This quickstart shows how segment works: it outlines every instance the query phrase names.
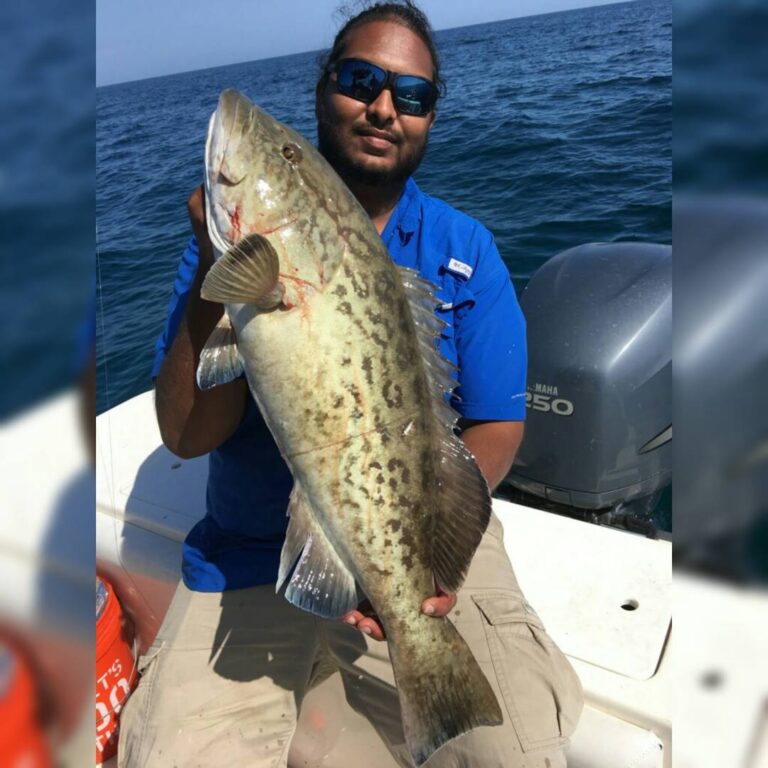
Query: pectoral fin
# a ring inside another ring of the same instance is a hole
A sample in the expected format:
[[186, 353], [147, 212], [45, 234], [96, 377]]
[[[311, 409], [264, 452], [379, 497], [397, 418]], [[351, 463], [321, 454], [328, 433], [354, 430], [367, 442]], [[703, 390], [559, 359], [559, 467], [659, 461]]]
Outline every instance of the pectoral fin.
[[243, 364], [237, 348], [235, 333], [228, 316], [225, 312], [208, 339], [201, 353], [196, 377], [198, 386], [203, 391], [210, 389], [215, 386], [231, 382], [243, 373]]
[[233, 246], [219, 258], [207, 274], [201, 288], [202, 299], [227, 304], [254, 304], [265, 310], [273, 309], [281, 304], [284, 290], [279, 280], [279, 258], [274, 248], [268, 240], [260, 235], [254, 234], [248, 236]]
[[284, 595], [293, 605], [326, 618], [338, 618], [354, 608], [358, 602], [354, 577], [341, 560], [333, 545], [326, 536], [316, 519], [310, 504], [297, 483], [292, 493], [289, 505], [290, 521], [282, 553], [276, 588], [278, 590], [287, 577], [298, 556], [299, 560]]

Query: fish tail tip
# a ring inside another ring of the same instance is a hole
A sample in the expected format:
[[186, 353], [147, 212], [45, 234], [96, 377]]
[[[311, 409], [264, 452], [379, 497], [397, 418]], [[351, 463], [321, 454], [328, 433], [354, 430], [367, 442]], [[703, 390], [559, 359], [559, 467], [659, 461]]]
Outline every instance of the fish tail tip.
[[503, 724], [503, 718], [501, 712], [496, 704], [496, 711], [487, 713], [464, 723], [454, 731], [444, 731], [432, 739], [414, 741], [408, 745], [412, 760], [416, 768], [420, 768], [438, 751], [447, 746], [456, 738], [481, 726], [495, 726]]
[[461, 680], [453, 679], [449, 690], [443, 689], [442, 693], [433, 689], [427, 697], [416, 697], [422, 700], [406, 704], [403, 720], [406, 725], [406, 739], [411, 756], [417, 768], [423, 764], [437, 751], [459, 736], [482, 726], [494, 726], [503, 724], [503, 716], [496, 697], [485, 677], [475, 664], [474, 669]]

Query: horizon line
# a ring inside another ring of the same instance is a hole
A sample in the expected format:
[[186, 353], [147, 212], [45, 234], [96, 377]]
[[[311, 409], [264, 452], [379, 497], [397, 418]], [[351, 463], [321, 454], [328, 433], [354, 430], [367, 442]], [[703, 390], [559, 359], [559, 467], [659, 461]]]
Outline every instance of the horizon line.
[[[126, 80], [116, 80], [100, 83], [98, 81], [98, 62], [96, 62], [97, 81], [95, 86], [97, 90], [103, 88], [119, 85], [124, 85], [166, 77], [197, 72], [260, 61], [264, 61], [324, 51], [327, 48], [322, 48], [294, 51], [258, 58], [229, 62], [193, 69], [172, 71]], [[572, 8], [536, 13], [478, 22], [471, 24], [443, 28], [434, 30], [435, 34], [454, 30], [505, 22], [520, 19], [525, 19], [578, 11], [594, 7], [601, 7], [638, 2], [642, 0], [612, 0], [608, 2], [599, 1]]]

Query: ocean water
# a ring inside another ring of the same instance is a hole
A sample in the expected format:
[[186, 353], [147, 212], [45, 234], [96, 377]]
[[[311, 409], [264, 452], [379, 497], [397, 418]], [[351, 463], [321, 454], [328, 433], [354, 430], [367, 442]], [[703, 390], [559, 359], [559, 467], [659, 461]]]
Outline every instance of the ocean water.
[[[628, 240], [671, 243], [671, 4], [669, 0], [638, 1], [485, 24], [437, 33], [449, 93], [441, 104], [425, 161], [415, 177], [423, 189], [482, 221], [492, 230], [519, 294], [539, 265], [562, 250], [585, 242]], [[317, 51], [99, 88], [97, 92], [97, 304], [98, 412], [149, 389], [154, 342], [162, 329], [172, 282], [189, 233], [185, 198], [202, 179], [202, 159], [208, 119], [223, 88], [236, 87], [277, 118], [315, 140], [313, 101], [318, 55]]]
[[47, 0], [33, 5], [16, 2], [0, 3], [0, 29], [13, 44], [4, 44], [0, 53], [0, 280], [1, 333], [0, 338], [0, 369], [3, 373], [3, 385], [0, 389], [0, 422], [73, 384], [84, 367], [83, 337], [87, 335], [87, 314], [93, 298], [94, 232], [94, 93], [93, 28], [77, 3], [64, 5]]

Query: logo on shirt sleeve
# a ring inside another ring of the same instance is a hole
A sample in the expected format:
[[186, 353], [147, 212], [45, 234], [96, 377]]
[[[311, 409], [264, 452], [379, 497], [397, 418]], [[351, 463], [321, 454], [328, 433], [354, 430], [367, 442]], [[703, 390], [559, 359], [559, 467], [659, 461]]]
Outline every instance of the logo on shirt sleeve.
[[469, 279], [473, 273], [473, 268], [469, 265], [451, 257], [447, 267], [448, 270], [455, 272], [464, 276]]

